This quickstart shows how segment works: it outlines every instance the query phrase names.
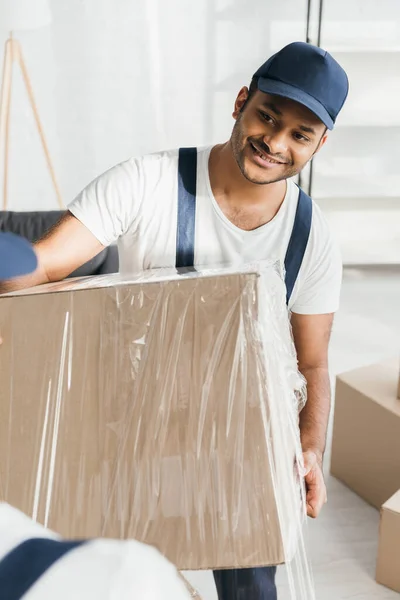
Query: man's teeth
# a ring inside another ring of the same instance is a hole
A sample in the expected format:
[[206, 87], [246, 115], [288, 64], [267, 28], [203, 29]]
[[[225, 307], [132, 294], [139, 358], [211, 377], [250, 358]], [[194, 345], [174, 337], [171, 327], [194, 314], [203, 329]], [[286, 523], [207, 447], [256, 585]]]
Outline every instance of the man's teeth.
[[256, 152], [262, 159], [263, 160], [271, 163], [280, 164], [279, 162], [269, 158], [262, 154], [260, 151], [256, 150]]

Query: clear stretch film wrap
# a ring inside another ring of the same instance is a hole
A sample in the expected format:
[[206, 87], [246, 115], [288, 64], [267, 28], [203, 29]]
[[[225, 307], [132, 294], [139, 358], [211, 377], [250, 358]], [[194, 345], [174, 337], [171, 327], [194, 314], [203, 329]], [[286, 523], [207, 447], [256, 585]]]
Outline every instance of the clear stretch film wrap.
[[0, 297], [0, 381], [0, 498], [61, 535], [74, 538], [90, 537], [133, 538], [155, 546], [181, 570], [251, 567], [286, 564], [291, 600], [311, 600], [314, 595], [303, 539], [305, 500], [299, 469], [302, 460], [298, 422], [305, 399], [305, 382], [298, 370], [285, 299], [285, 288], [278, 264], [262, 263], [244, 267], [182, 272], [171, 270], [150, 271], [134, 277], [118, 275], [76, 279]]

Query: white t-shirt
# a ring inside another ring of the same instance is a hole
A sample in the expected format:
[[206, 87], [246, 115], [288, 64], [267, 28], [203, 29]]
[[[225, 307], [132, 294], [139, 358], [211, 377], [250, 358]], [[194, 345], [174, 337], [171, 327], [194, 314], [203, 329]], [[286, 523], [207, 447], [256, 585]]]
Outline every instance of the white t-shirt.
[[[52, 565], [23, 596], [24, 600], [185, 600], [189, 600], [191, 596], [174, 566], [170, 563], [154, 548], [133, 540], [127, 541], [97, 539], [88, 542], [68, 552]], [[27, 516], [5, 503], [0, 503], [0, 561], [13, 549], [26, 540], [33, 538], [41, 538], [60, 539], [57, 535], [31, 520]]]
[[[87, 186], [69, 207], [70, 211], [87, 227], [105, 247], [118, 240], [120, 267], [121, 273], [136, 273], [146, 269], [175, 266], [176, 249], [178, 169], [178, 149], [131, 159], [110, 169]], [[208, 164], [211, 147], [198, 149], [194, 267], [233, 265], [269, 259], [277, 259], [283, 264], [293, 227], [298, 198], [298, 189], [293, 181], [288, 180], [286, 196], [276, 216], [268, 223], [252, 231], [242, 230], [229, 221], [220, 208], [212, 193], [209, 176]], [[326, 222], [318, 206], [314, 202], [311, 232], [300, 272], [290, 299], [289, 308], [294, 312], [302, 314], [321, 314], [334, 312], [338, 309], [342, 274], [342, 265], [339, 250], [332, 238]]]

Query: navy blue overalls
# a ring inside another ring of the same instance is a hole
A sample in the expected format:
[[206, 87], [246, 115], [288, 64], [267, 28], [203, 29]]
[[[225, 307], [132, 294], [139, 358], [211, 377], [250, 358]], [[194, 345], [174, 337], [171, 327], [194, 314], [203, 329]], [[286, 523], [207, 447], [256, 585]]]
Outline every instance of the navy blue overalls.
[[[176, 268], [193, 267], [194, 263], [195, 229], [196, 199], [197, 153], [197, 148], [181, 148], [179, 152], [178, 175], [178, 211], [176, 245]], [[288, 304], [300, 269], [310, 234], [312, 215], [312, 200], [300, 189], [297, 208], [292, 232], [285, 258], [285, 270], [286, 300]]]
[[[197, 148], [181, 148], [179, 152], [178, 175], [178, 208], [176, 254], [176, 268], [184, 267], [191, 268], [194, 264], [196, 196]], [[275, 581], [276, 567], [262, 567], [250, 569], [233, 569], [214, 571], [214, 577], [218, 593], [219, 600], [276, 600], [277, 596]], [[292, 232], [285, 258], [285, 265], [286, 303], [288, 304], [300, 269], [310, 234], [312, 215], [312, 201], [300, 188], [297, 208]]]

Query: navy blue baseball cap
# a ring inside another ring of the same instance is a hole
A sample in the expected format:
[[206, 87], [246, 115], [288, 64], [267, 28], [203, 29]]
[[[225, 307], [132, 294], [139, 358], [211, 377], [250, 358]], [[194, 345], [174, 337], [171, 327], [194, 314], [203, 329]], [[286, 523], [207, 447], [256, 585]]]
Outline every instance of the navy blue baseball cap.
[[0, 233], [0, 280], [5, 280], [20, 276], [26, 275], [35, 271], [37, 264], [37, 257], [31, 245], [26, 239], [11, 233]]
[[337, 117], [347, 97], [349, 86], [346, 73], [334, 58], [326, 51], [320, 48], [304, 42], [293, 42], [269, 58], [257, 71], [253, 76], [258, 78], [258, 89], [263, 92], [288, 98], [302, 104], [312, 112], [325, 124], [328, 129], [333, 129]]

